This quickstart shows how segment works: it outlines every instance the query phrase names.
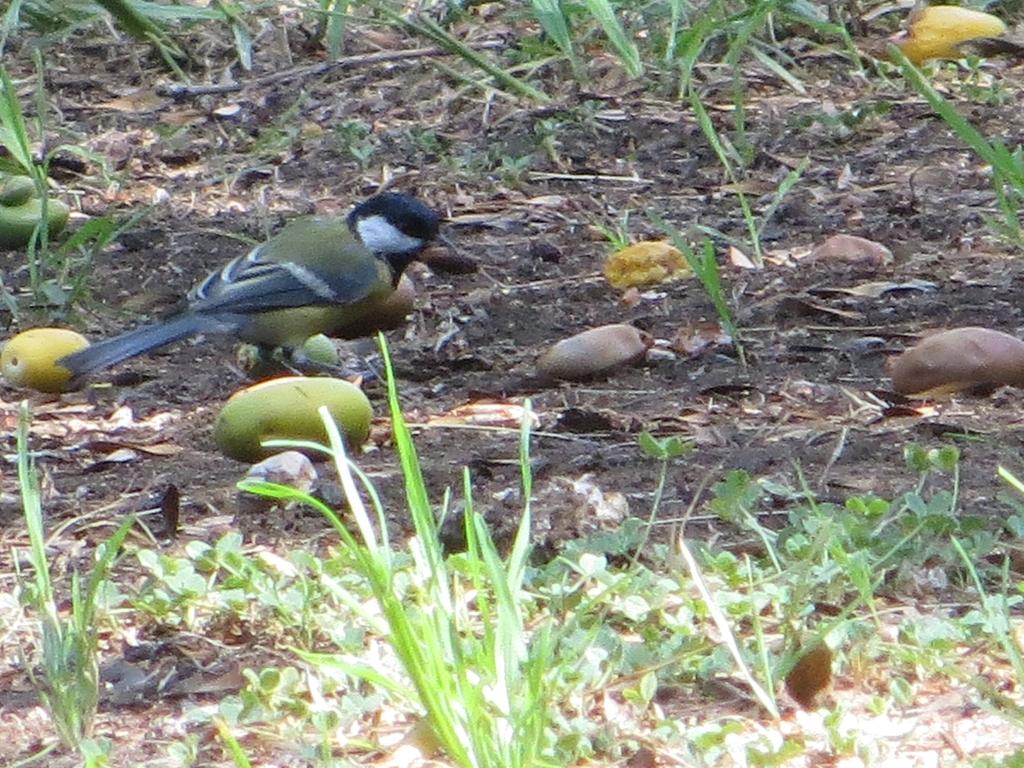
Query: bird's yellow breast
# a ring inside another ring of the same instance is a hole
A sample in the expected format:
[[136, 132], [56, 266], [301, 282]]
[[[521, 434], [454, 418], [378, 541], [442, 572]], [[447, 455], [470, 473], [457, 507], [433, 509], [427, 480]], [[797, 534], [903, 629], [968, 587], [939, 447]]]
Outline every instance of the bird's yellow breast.
[[365, 298], [351, 304], [335, 305], [315, 305], [271, 310], [252, 315], [250, 320], [240, 329], [239, 336], [243, 341], [270, 346], [299, 347], [311, 334], [311, 328], [330, 336], [335, 335], [344, 336], [344, 329], [350, 325], [363, 322], [376, 311], [395, 289], [383, 274]]

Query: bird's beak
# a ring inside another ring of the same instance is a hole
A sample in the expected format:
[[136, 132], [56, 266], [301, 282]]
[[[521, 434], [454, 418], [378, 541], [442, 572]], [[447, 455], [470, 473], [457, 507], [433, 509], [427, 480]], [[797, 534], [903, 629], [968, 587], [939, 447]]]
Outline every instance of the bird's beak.
[[443, 274], [465, 274], [476, 272], [479, 267], [476, 261], [461, 253], [449, 237], [444, 233], [439, 233], [436, 239], [438, 244], [431, 245], [420, 254], [419, 260], [427, 265], [432, 271]]

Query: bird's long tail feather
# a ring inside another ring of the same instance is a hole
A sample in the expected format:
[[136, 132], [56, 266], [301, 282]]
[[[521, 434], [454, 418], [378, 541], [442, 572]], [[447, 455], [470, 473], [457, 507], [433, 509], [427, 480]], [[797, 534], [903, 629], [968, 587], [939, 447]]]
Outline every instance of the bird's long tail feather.
[[231, 324], [222, 322], [216, 318], [188, 313], [176, 316], [161, 322], [141, 327], [111, 338], [100, 341], [59, 360], [58, 364], [72, 372], [72, 380], [77, 380], [93, 372], [108, 368], [120, 362], [201, 332], [227, 332], [233, 329]]

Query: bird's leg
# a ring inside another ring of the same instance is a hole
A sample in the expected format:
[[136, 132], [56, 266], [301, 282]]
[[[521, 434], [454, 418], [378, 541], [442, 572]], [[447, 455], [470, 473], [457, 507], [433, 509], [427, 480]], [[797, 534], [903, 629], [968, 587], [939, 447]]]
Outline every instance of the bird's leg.
[[364, 380], [381, 379], [380, 373], [370, 361], [365, 358], [360, 358], [361, 365], [352, 366], [339, 363], [330, 363], [320, 360], [312, 359], [301, 346], [287, 350], [281, 347], [281, 352], [289, 356], [288, 363], [282, 363], [294, 372], [301, 374], [316, 374], [348, 379], [357, 378]]

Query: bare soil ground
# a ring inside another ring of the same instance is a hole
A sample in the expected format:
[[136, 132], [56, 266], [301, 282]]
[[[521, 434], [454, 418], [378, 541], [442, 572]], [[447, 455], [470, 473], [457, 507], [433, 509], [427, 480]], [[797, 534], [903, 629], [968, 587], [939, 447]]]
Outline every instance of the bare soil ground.
[[[746, 233], [734, 193], [687, 106], [631, 84], [609, 59], [595, 58], [593, 88], [584, 93], [552, 74], [545, 81], [555, 101], [537, 109], [447, 80], [430, 56], [246, 85], [238, 92], [173, 100], [153, 93], [159, 65], [138, 48], [97, 38], [51, 50], [45, 76], [55, 136], [111, 159], [115, 169], [104, 183], [93, 165], [80, 177], [58, 164], [55, 174], [84, 215], [124, 215], [150, 206], [142, 220], [94, 265], [95, 300], [81, 320], [89, 335], [106, 336], [165, 310], [199, 278], [287, 219], [311, 212], [338, 212], [384, 185], [416, 193], [446, 214], [457, 246], [480, 265], [477, 273], [451, 276], [415, 266], [418, 308], [408, 327], [388, 335], [405, 411], [418, 428], [417, 443], [432, 491], [460, 486], [462, 466], [472, 467], [476, 502], [502, 518], [518, 481], [516, 429], [477, 429], [455, 408], [487, 401], [516, 404], [529, 397], [540, 420], [534, 444], [540, 543], [553, 546], [592, 527], [587, 504], [565, 491], [567, 482], [589, 473], [601, 490], [623, 493], [633, 514], [647, 515], [658, 469], [636, 446], [641, 429], [693, 439], [698, 449], [673, 471], [662, 511], [667, 517], [682, 514], [702, 482], [735, 467], [798, 488], [798, 470], [820, 498], [840, 501], [853, 494], [903, 492], [914, 481], [901, 457], [907, 441], [936, 446], [962, 435], [962, 505], [974, 513], [1006, 514], [994, 498], [997, 464], [1023, 471], [1017, 391], [919, 405], [889, 392], [884, 360], [930, 329], [967, 324], [1020, 332], [1020, 260], [992, 237], [983, 217], [995, 208], [987, 170], [916, 97], [854, 72], [845, 61], [814, 46], [797, 62], [808, 92], [798, 95], [764, 71], [750, 70], [746, 120], [755, 155], [741, 185], [761, 209], [788, 171], [806, 156], [811, 166], [763, 231], [768, 260], [763, 270], [723, 269], [746, 349], [746, 368], [728, 347], [668, 355], [588, 384], [538, 385], [534, 359], [550, 343], [597, 324], [631, 322], [661, 340], [686, 339], [717, 322], [708, 297], [693, 278], [664, 283], [628, 303], [599, 273], [610, 247], [594, 225], [615, 226], [628, 210], [634, 238], [658, 236], [643, 212], [652, 210], [690, 233], [699, 223], [742, 241]], [[236, 482], [246, 468], [218, 454], [210, 435], [223, 399], [243, 384], [229, 340], [206, 339], [173, 347], [122, 367], [142, 380], [53, 398], [34, 396], [33, 446], [40, 454], [49, 524], [63, 528], [57, 567], [76, 564], [128, 512], [152, 511], [169, 485], [181, 492], [181, 542], [240, 527], [249, 541], [286, 550], [331, 536], [321, 518], [302, 514], [238, 517]], [[134, 722], [140, 766], [174, 735], [180, 699], [123, 708], [106, 704], [99, 731]], [[1018, 73], [1007, 64], [993, 64], [1007, 102], [963, 106], [982, 131], [1014, 146], [1024, 141]], [[811, 246], [838, 231], [868, 237], [893, 249], [894, 264], [874, 268], [805, 259]], [[39, 708], [6, 702], [0, 763], [28, 754], [49, 731]], [[392, 509], [397, 531], [403, 526], [400, 476], [383, 421], [379, 441], [360, 458]], [[320, 62], [320, 54], [268, 39], [259, 48], [257, 77]], [[12, 461], [2, 468], [2, 551], [25, 544]], [[709, 70], [704, 94], [721, 129], [731, 125], [730, 78]], [[11, 456], [19, 391], [0, 387], [5, 452]], [[687, 530], [694, 538], [742, 537], [703, 514]], [[7, 641], [0, 688], [24, 689], [25, 681]], [[0, 254], [5, 282], [22, 280], [22, 253]], [[501, 159], [527, 156], [530, 170], [502, 174]], [[850, 130], [834, 119], [855, 107], [867, 115]], [[230, 51], [203, 40], [208, 61], [225, 63]], [[390, 48], [415, 47], [416, 41], [385, 37], [373, 43]], [[367, 386], [380, 416], [386, 413], [382, 386]], [[371, 130], [354, 141], [345, 126], [358, 119]], [[949, 746], [938, 736], [918, 742], [937, 753]], [[363, 164], [352, 156], [352, 143], [373, 149]], [[28, 58], [14, 61], [15, 75], [28, 75]], [[863, 290], [879, 280], [891, 283], [887, 291]]]

